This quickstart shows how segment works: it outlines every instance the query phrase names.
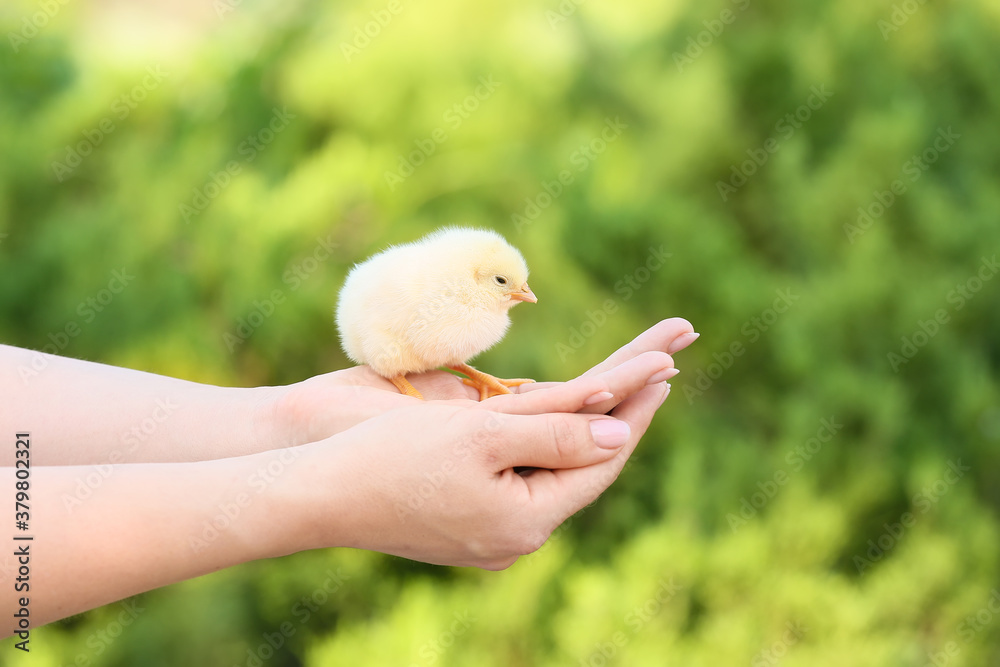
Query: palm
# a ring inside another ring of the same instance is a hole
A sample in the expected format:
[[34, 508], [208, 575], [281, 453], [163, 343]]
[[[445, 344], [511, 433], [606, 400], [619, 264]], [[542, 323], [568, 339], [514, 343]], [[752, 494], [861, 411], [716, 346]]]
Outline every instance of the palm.
[[[375, 373], [368, 366], [357, 366], [313, 377], [285, 388], [281, 414], [290, 415], [293, 423], [288, 425], [294, 445], [313, 442], [346, 430], [362, 422], [390, 411], [421, 404], [419, 399], [402, 395], [393, 383]], [[588, 376], [608, 371], [646, 352], [655, 351], [678, 351], [691, 341], [679, 345], [674, 343], [693, 329], [686, 320], [674, 318], [659, 323], [643, 333], [583, 375]], [[487, 408], [503, 396], [480, 402], [477, 390], [464, 384], [459, 376], [443, 371], [436, 370], [407, 376], [427, 401], [446, 401]], [[588, 407], [582, 411], [600, 413], [609, 411], [626, 397], [617, 395], [613, 400]], [[514, 393], [523, 393], [554, 386], [557, 382], [543, 382], [511, 388]]]
[[[427, 400], [468, 399], [478, 401], [478, 391], [463, 384], [461, 377], [446, 371], [434, 370], [418, 374], [412, 374], [406, 377], [417, 387]], [[368, 387], [387, 392], [401, 398], [411, 398], [403, 396], [392, 382], [376, 374], [368, 366], [358, 366], [329, 374], [339, 376], [335, 382], [361, 387]], [[412, 399], [400, 403], [400, 405], [412, 405]]]

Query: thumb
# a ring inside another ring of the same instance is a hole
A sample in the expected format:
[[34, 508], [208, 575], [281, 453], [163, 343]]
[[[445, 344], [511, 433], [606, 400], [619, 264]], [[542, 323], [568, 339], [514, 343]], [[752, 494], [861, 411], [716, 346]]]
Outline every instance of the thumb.
[[491, 453], [499, 470], [516, 467], [528, 467], [554, 469], [576, 468], [602, 462], [614, 457], [629, 440], [632, 430], [627, 422], [605, 416], [564, 413], [551, 413], [539, 415], [495, 415], [503, 425], [502, 437], [498, 438]]

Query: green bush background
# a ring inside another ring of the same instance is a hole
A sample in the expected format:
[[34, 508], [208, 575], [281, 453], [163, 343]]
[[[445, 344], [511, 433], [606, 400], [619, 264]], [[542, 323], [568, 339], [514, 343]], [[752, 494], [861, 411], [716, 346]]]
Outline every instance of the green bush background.
[[[329, 550], [250, 564], [141, 595], [139, 617], [116, 638], [116, 604], [37, 630], [27, 659], [5, 643], [0, 662], [46, 665], [253, 665], [255, 653], [268, 665], [856, 665], [1000, 665], [1000, 622], [988, 605], [1000, 585], [1000, 291], [988, 262], [1000, 244], [1000, 10], [995, 2], [652, 2], [421, 2], [170, 4], [67, 3], [23, 44], [14, 38], [47, 3], [17, 0], [0, 13], [0, 341], [40, 349], [72, 320], [81, 327], [61, 353], [218, 384], [286, 383], [345, 366], [330, 314], [348, 267], [382, 247], [455, 222], [498, 229], [525, 253], [540, 304], [516, 310], [511, 334], [478, 362], [498, 375], [569, 379], [660, 318], [686, 316], [703, 337], [679, 356], [673, 394], [615, 487], [556, 533], [546, 547], [501, 574], [433, 567], [371, 553]], [[123, 267], [136, 278], [105, 309], [86, 321], [77, 307]], [[225, 339], [276, 289], [285, 299], [244, 343]], [[266, 126], [277, 108], [295, 116], [250, 162], [240, 144]], [[447, 138], [400, 184], [385, 178], [436, 131]], [[614, 288], [661, 247], [672, 257], [637, 289]], [[864, 229], [857, 216], [898, 178], [907, 189]], [[240, 170], [202, 210], [184, 211], [231, 160]], [[628, 126], [590, 160], [578, 151], [599, 136], [608, 118]], [[809, 101], [814, 86], [833, 93], [797, 127], [778, 123]], [[910, 161], [948, 131], [959, 136], [923, 170]], [[344, 54], [374, 13], [392, 17], [362, 49]], [[57, 166], [89, 133], [101, 140], [68, 174]], [[564, 169], [574, 178], [551, 202], [539, 195]], [[733, 178], [733, 168], [755, 172], [723, 198], [718, 183]], [[584, 324], [610, 299], [619, 307], [601, 327]], [[501, 84], [483, 100], [470, 100], [482, 76]], [[780, 291], [797, 298], [782, 314], [770, 311]], [[319, 240], [337, 246], [326, 260], [311, 264]], [[929, 339], [916, 332], [937, 315], [947, 319]], [[945, 482], [949, 461], [969, 468], [954, 484]], [[841, 425], [832, 439], [818, 441], [824, 418]], [[142, 90], [148, 67], [168, 75]], [[911, 359], [902, 356], [904, 337], [921, 345]], [[769, 145], [766, 163], [739, 166]], [[762, 507], [736, 522], [744, 500]], [[291, 635], [269, 651], [284, 622]], [[314, 611], [295, 605], [315, 594]], [[792, 452], [812, 444], [809, 460]]]

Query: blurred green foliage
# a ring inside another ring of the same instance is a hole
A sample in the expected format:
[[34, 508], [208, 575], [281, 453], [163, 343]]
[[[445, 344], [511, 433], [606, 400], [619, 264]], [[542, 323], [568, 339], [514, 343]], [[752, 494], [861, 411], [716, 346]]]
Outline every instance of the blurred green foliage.
[[[704, 335], [679, 357], [673, 394], [621, 478], [599, 501], [572, 519], [541, 551], [500, 574], [439, 568], [358, 551], [313, 552], [247, 565], [142, 595], [134, 623], [120, 629], [116, 604], [37, 630], [30, 664], [47, 665], [462, 665], [1000, 665], [1000, 411], [1000, 281], [995, 280], [1000, 216], [1000, 8], [988, 0], [953, 3], [717, 1], [709, 2], [423, 2], [149, 4], [18, 2], [6, 3], [0, 21], [0, 341], [213, 383], [286, 383], [345, 366], [330, 316], [336, 292], [351, 264], [386, 246], [455, 222], [498, 229], [525, 253], [540, 304], [516, 309], [511, 334], [477, 364], [503, 377], [571, 378], [659, 319], [683, 315]], [[116, 270], [135, 276], [120, 294], [104, 293]]]

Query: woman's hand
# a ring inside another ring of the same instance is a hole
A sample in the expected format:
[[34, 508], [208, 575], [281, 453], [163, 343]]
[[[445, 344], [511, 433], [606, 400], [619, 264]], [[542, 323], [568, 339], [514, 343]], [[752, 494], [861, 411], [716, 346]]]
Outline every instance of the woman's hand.
[[[418, 399], [402, 395], [394, 385], [364, 365], [317, 376], [289, 386], [268, 388], [273, 395], [262, 407], [272, 415], [266, 419], [275, 425], [282, 446], [291, 446], [320, 440], [348, 429], [366, 420], [400, 408], [409, 407], [419, 403]], [[671, 318], [660, 322], [638, 336], [581, 377], [592, 376], [608, 370], [648, 352], [675, 353], [685, 348], [697, 338], [690, 323], [681, 318]], [[479, 403], [477, 390], [463, 384], [460, 377], [444, 371], [431, 371], [407, 377], [428, 401], [439, 400], [463, 401], [490, 409], [501, 410], [512, 403], [516, 405], [519, 399], [511, 400], [511, 396], [498, 396]], [[593, 405], [581, 407], [581, 411], [599, 414], [607, 413], [629, 396], [618, 394]], [[544, 382], [523, 385], [513, 388], [515, 397], [551, 387], [559, 383]], [[665, 366], [672, 367], [673, 363], [669, 356], [663, 354]]]
[[[502, 569], [540, 546], [561, 522], [597, 497], [615, 479], [667, 393], [673, 362], [669, 355], [694, 340], [688, 322], [668, 319], [649, 330], [586, 374], [568, 382], [531, 385], [518, 393], [476, 402], [457, 378], [434, 372], [416, 378], [417, 387], [435, 400], [422, 401], [399, 395], [391, 385], [363, 369], [351, 369], [283, 388], [230, 389], [0, 346], [0, 369], [10, 370], [0, 388], [0, 401], [13, 408], [0, 414], [9, 433], [26, 426], [38, 447], [32, 449], [34, 534], [48, 548], [32, 556], [39, 576], [32, 600], [32, 621], [41, 624], [134, 594], [247, 561], [318, 547], [347, 546], [377, 550], [429, 562]], [[19, 386], [16, 371], [39, 359], [44, 363]], [[13, 486], [14, 468], [0, 468], [1, 482]], [[126, 436], [134, 436], [139, 446], [128, 445]]]
[[[289, 386], [245, 388], [219, 387], [123, 368], [0, 345], [0, 403], [9, 408], [0, 412], [0, 426], [10, 433], [31, 423], [34, 436], [47, 444], [32, 462], [36, 465], [115, 465], [129, 463], [198, 461], [240, 456], [314, 442], [351, 428], [367, 419], [420, 402], [400, 394], [392, 384], [363, 366], [321, 375]], [[658, 323], [585, 374], [586, 378], [647, 352], [675, 353], [697, 337], [687, 320], [675, 318]], [[555, 383], [522, 384], [513, 395], [498, 396], [478, 404], [475, 391], [449, 372], [434, 371], [410, 377], [427, 399], [460, 401], [495, 410]], [[627, 397], [619, 394], [582, 409], [587, 412], [606, 413]]]
[[[670, 368], [667, 354], [648, 350], [594, 375], [540, 388], [522, 395], [499, 396], [489, 400], [494, 409], [484, 409], [471, 400], [411, 402], [387, 414], [375, 416], [333, 438], [301, 447], [294, 486], [309, 496], [296, 515], [298, 548], [345, 546], [375, 550], [431, 563], [501, 569], [540, 547], [559, 524], [592, 501], [615, 480], [670, 388], [657, 378]], [[615, 400], [626, 396], [608, 416], [576, 413], [591, 405]], [[515, 472], [524, 467], [532, 468], [529, 474]]]

